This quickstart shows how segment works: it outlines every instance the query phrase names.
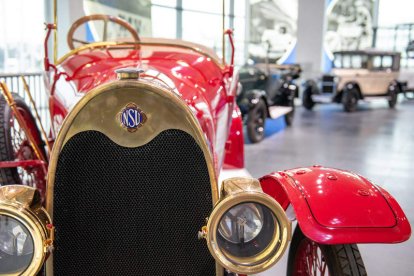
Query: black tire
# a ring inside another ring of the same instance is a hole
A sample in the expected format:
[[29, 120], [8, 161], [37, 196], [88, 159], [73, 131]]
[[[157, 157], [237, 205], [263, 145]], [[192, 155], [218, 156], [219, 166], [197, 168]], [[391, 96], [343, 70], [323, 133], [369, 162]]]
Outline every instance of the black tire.
[[308, 110], [312, 110], [315, 104], [315, 103], [312, 98], [312, 88], [313, 87], [309, 86], [304, 90], [302, 97], [302, 105]]
[[[8, 105], [4, 97], [0, 95], [0, 126], [1, 124], [0, 133], [0, 161], [12, 161], [16, 159], [12, 140], [13, 139], [11, 130], [10, 121], [14, 115], [13, 114], [12, 110]], [[4, 168], [0, 170], [0, 186], [4, 185], [13, 184], [21, 184], [22, 182], [18, 172], [17, 168]], [[27, 119], [31, 121], [32, 125], [36, 126], [35, 120], [31, 113], [30, 109], [21, 97], [14, 93], [13, 94], [14, 99], [18, 108], [27, 111]], [[33, 135], [39, 140], [39, 144], [42, 150], [42, 142], [40, 138], [40, 133], [37, 127], [35, 127]]]
[[264, 139], [265, 131], [264, 133], [265, 122], [267, 115], [267, 108], [266, 104], [263, 99], [259, 99], [258, 103], [251, 109], [249, 111], [247, 115], [247, 132], [249, 140], [253, 143], [261, 142], [260, 141]]
[[[292, 239], [289, 252], [287, 274], [288, 276], [292, 275], [296, 276], [303, 275], [315, 275], [307, 268], [309, 265], [309, 256], [312, 254], [306, 254], [308, 252], [303, 250], [305, 245], [312, 246], [311, 252], [317, 247], [315, 251], [321, 253], [321, 257], [318, 263], [326, 269], [322, 269], [327, 275], [342, 276], [363, 276], [367, 275], [363, 261], [357, 246], [356, 244], [348, 244], [326, 245], [316, 243], [310, 240], [302, 233], [301, 229], [297, 226]], [[301, 261], [301, 257], [303, 253], [307, 256], [307, 262]], [[301, 263], [303, 264], [303, 266], [297, 265]], [[322, 274], [320, 270], [318, 275]]]
[[[10, 161], [14, 160], [14, 155], [11, 140], [10, 126], [8, 122], [10, 121], [12, 114], [11, 108], [8, 105], [2, 95], [0, 95], [0, 126], [1, 124], [0, 133], [0, 161]], [[0, 186], [11, 184], [17, 184], [21, 182], [17, 172], [17, 168], [6, 168], [4, 169], [0, 169]]]
[[345, 90], [343, 93], [342, 98], [342, 102], [344, 110], [344, 111], [349, 112], [353, 112], [356, 110], [358, 101], [359, 100], [358, 91], [355, 89], [351, 89], [349, 90]]
[[390, 86], [389, 90], [388, 91], [388, 98], [389, 96], [388, 102], [389, 108], [394, 109], [397, 103], [398, 94], [400, 91], [398, 86]]
[[289, 113], [285, 114], [284, 119], [287, 126], [292, 126], [293, 122], [294, 115], [295, 111], [294, 98], [293, 98], [290, 103], [290, 107], [292, 107], [292, 109]]

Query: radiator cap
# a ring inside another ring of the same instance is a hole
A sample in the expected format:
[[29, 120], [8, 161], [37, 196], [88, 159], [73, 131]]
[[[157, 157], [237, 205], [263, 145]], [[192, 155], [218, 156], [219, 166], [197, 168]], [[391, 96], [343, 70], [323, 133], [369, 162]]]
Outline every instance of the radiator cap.
[[143, 73], [144, 71], [143, 69], [139, 68], [128, 67], [126, 68], [122, 68], [115, 70], [115, 72], [117, 75], [117, 79], [120, 80], [130, 80], [135, 79], [135, 80], [139, 79], [140, 75], [140, 73]]

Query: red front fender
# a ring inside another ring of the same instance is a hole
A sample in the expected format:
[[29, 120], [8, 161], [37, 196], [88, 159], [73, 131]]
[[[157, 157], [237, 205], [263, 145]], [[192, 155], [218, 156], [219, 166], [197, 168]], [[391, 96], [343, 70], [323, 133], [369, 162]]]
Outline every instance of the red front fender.
[[316, 166], [307, 168], [302, 168], [273, 173], [260, 179], [263, 190], [277, 200], [285, 209], [292, 203], [299, 224], [304, 234], [309, 238], [317, 242], [327, 244], [358, 243], [396, 243], [405, 241], [410, 237], [411, 231], [410, 225], [401, 208], [394, 198], [381, 188], [374, 185], [366, 179], [356, 174], [341, 170]]

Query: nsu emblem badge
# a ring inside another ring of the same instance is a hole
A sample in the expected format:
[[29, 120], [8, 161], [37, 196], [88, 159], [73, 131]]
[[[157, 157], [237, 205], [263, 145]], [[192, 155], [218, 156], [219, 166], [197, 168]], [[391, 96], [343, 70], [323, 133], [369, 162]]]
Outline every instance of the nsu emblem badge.
[[146, 122], [147, 118], [145, 113], [134, 103], [128, 103], [121, 111], [118, 116], [121, 123], [121, 126], [126, 129], [130, 132], [135, 132], [139, 128]]

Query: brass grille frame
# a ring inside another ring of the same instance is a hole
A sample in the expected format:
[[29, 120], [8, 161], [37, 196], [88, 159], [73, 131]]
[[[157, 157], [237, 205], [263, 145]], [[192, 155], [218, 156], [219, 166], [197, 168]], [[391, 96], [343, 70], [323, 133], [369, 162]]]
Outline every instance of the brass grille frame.
[[[145, 80], [121, 80], [97, 87], [84, 96], [74, 107], [66, 118], [61, 128], [51, 154], [47, 189], [46, 194], [46, 209], [53, 220], [54, 185], [58, 159], [61, 151], [70, 138], [83, 131], [94, 130], [102, 132], [119, 145], [126, 147], [138, 147], [148, 143], [164, 130], [173, 129], [181, 130], [192, 136], [202, 151], [206, 161], [211, 184], [212, 201], [212, 209], [219, 199], [219, 195], [216, 170], [213, 160], [212, 148], [208, 144], [198, 121], [187, 104], [176, 94], [172, 91], [164, 88]], [[144, 126], [134, 133], [126, 131], [121, 126], [117, 115], [124, 106], [131, 102], [136, 102], [142, 110], [146, 113], [148, 120]], [[48, 275], [53, 275], [53, 253], [46, 263], [46, 271]], [[216, 275], [223, 275], [223, 268], [216, 263]]]

